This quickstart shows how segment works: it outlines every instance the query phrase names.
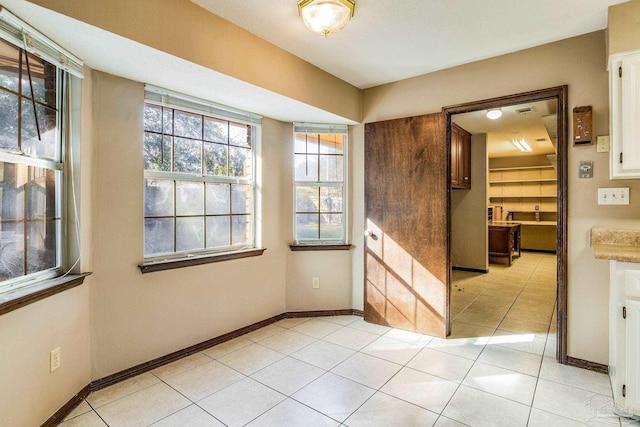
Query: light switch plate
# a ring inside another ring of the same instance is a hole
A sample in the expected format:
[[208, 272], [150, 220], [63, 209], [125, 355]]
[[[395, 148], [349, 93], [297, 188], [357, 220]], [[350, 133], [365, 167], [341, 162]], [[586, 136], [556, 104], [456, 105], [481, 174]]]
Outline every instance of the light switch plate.
[[597, 140], [596, 149], [597, 152], [609, 152], [610, 150], [610, 138], [607, 134], [606, 136], [597, 136]]
[[598, 205], [629, 205], [629, 188], [598, 188]]

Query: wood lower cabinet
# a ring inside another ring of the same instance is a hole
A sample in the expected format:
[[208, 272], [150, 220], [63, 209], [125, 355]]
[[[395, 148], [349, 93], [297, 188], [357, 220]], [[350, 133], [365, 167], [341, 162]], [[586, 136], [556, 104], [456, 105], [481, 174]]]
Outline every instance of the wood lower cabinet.
[[471, 189], [471, 134], [453, 123], [451, 125], [451, 187], [454, 189]]
[[489, 243], [489, 257], [501, 257], [506, 258], [509, 266], [512, 266], [513, 257], [516, 253], [519, 257], [521, 254], [520, 233], [521, 227], [520, 223], [508, 222], [503, 222], [499, 223], [491, 223], [488, 225]]

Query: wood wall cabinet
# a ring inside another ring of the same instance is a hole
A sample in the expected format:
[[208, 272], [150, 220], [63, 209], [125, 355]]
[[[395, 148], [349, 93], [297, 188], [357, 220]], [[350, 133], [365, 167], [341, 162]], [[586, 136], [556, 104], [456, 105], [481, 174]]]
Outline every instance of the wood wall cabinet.
[[640, 178], [640, 120], [637, 119], [640, 115], [640, 51], [612, 55], [609, 62], [610, 84], [610, 133], [611, 137], [610, 158], [610, 179], [618, 179]]
[[454, 189], [471, 189], [471, 134], [453, 123], [451, 125], [451, 187]]

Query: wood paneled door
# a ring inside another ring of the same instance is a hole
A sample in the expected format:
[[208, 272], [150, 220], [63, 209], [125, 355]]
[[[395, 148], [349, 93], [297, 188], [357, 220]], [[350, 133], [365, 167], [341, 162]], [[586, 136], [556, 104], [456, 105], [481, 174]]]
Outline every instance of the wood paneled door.
[[450, 154], [446, 140], [446, 115], [434, 114], [365, 124], [365, 210], [366, 216], [365, 291], [364, 316], [366, 321], [441, 337], [445, 337], [449, 332], [448, 306], [449, 288], [449, 250], [448, 231], [449, 223], [448, 206], [449, 194], [448, 165]]

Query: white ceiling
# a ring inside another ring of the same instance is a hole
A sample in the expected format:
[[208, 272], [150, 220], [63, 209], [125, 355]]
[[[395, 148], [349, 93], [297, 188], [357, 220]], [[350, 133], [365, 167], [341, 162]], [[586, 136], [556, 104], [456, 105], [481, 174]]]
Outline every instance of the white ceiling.
[[366, 88], [423, 74], [587, 33], [606, 28], [607, 7], [627, 0], [356, 0], [355, 15], [344, 30], [326, 38], [311, 32], [305, 27], [297, 13], [297, 0], [190, 0], [195, 3], [332, 74], [360, 88]]

